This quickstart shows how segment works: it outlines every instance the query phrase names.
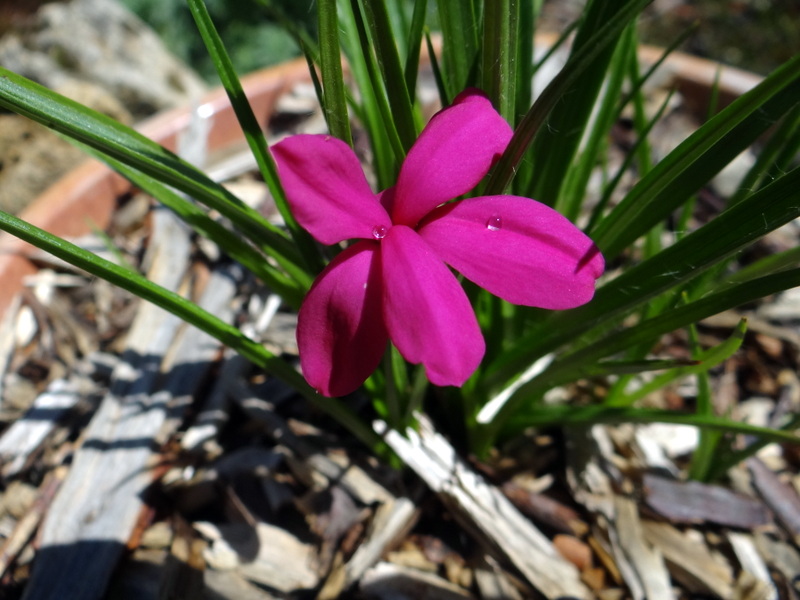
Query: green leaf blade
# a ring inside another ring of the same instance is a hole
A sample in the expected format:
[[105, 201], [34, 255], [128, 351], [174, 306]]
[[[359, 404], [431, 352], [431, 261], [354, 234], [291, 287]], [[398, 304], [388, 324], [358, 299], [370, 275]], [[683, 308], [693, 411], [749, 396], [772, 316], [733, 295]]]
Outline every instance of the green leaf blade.
[[298, 267], [303, 262], [294, 245], [280, 229], [271, 224], [257, 211], [247, 206], [223, 187], [210, 179], [203, 173], [171, 152], [134, 130], [9, 71], [0, 67], [0, 105], [40, 123], [53, 130], [86, 145], [167, 185], [174, 187], [227, 217], [258, 247], [273, 256], [288, 270], [300, 278], [307, 277], [304, 270]]
[[276, 164], [268, 148], [266, 138], [256, 118], [222, 40], [213, 23], [203, 0], [188, 0], [189, 6], [202, 38], [211, 57], [249, 147], [256, 160], [259, 170], [270, 191], [276, 206], [295, 243], [302, 253], [308, 270], [313, 273], [321, 272], [323, 265], [322, 260], [316, 245], [308, 233], [300, 227], [291, 212], [278, 174]]
[[590, 234], [608, 258], [613, 258], [656, 224], [665, 218], [784, 114], [797, 104], [800, 97], [800, 55], [773, 73], [754, 89], [739, 98], [684, 141], [635, 186], [626, 197]]

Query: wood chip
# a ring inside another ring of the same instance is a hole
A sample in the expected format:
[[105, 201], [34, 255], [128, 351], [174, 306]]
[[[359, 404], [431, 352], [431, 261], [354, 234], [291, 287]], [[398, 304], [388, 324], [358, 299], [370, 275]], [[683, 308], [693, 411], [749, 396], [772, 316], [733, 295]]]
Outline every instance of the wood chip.
[[753, 479], [753, 485], [759, 494], [788, 531], [796, 544], [800, 543], [800, 497], [792, 487], [779, 480], [775, 473], [768, 469], [761, 460], [756, 457], [752, 457], [747, 460], [747, 464]]
[[508, 576], [491, 556], [483, 556], [481, 562], [475, 570], [475, 579], [480, 595], [483, 600], [522, 600], [522, 597], [518, 589], [513, 585]]
[[378, 506], [366, 532], [365, 538], [345, 566], [345, 587], [351, 586], [362, 577], [366, 570], [374, 565], [409, 532], [417, 521], [419, 514], [416, 503], [407, 498], [401, 497], [384, 502]]
[[564, 534], [578, 534], [585, 533], [587, 527], [575, 510], [546, 495], [531, 492], [511, 481], [502, 484], [502, 491], [521, 512], [536, 522], [544, 524]]
[[432, 425], [421, 417], [419, 432], [410, 429], [406, 431], [406, 437], [393, 430], [387, 431], [384, 423], [376, 423], [375, 429], [410, 468], [414, 470], [443, 501], [466, 530], [491, 548], [496, 549], [520, 571], [532, 585], [548, 598], [571, 596], [578, 598], [589, 598], [589, 590], [581, 583], [577, 569], [558, 554], [551, 542], [522, 515], [498, 489], [488, 484], [457, 457], [455, 451], [445, 439], [433, 430]]
[[[197, 355], [185, 364], [176, 356], [170, 360], [171, 368], [166, 382], [173, 390], [159, 389], [163, 353], [170, 348], [177, 349], [183, 341], [178, 333], [185, 328], [179, 319], [150, 304], [142, 303], [128, 337], [128, 349], [116, 369], [111, 387], [86, 431], [84, 443], [76, 454], [70, 471], [51, 507], [41, 533], [41, 547], [26, 594], [28, 600], [45, 600], [68, 597], [90, 600], [103, 597], [108, 581], [137, 523], [143, 504], [143, 494], [152, 482], [153, 447], [168, 417], [170, 401], [189, 392], [185, 384], [196, 385], [201, 379], [198, 368], [206, 368], [211, 355], [198, 362]], [[169, 289], [177, 289], [183, 280], [190, 251], [188, 235], [172, 214], [161, 211], [157, 219], [151, 249], [153, 254], [149, 276]], [[208, 352], [212, 347], [204, 342], [198, 345]], [[190, 347], [199, 347], [194, 339]]]
[[204, 589], [204, 562], [202, 553], [206, 545], [204, 541], [194, 536], [194, 532], [186, 522], [179, 518], [176, 522], [175, 534], [170, 548], [170, 552], [164, 566], [164, 571], [159, 588], [159, 597], [171, 600], [194, 600], [200, 597]]
[[[278, 596], [270, 593], [264, 589], [249, 582], [238, 573], [231, 571], [218, 571], [210, 570], [205, 572], [205, 578], [206, 590], [202, 597], [203, 600], [280, 600]], [[282, 594], [280, 598], [285, 598]]]
[[611, 460], [612, 446], [606, 427], [600, 425], [586, 428], [572, 428], [567, 431], [568, 438], [567, 442], [568, 456], [567, 480], [575, 500], [583, 505], [587, 510], [601, 514], [610, 519], [614, 514], [614, 482], [620, 479], [620, 474]]
[[731, 598], [733, 591], [733, 579], [732, 568], [721, 556], [713, 554], [700, 536], [691, 536], [681, 532], [670, 524], [644, 521], [643, 528], [647, 541], [659, 550], [667, 560], [672, 576], [690, 591], [697, 594], [708, 594], [724, 598]]
[[360, 508], [349, 494], [336, 484], [325, 490], [311, 493], [297, 500], [296, 504], [305, 515], [311, 530], [320, 540], [319, 560], [322, 565], [331, 565], [340, 540], [351, 530], [362, 522], [365, 517], [365, 511]]
[[742, 568], [743, 572], [750, 574], [754, 581], [752, 588], [758, 589], [758, 594], [765, 600], [777, 600], [778, 592], [769, 573], [769, 569], [758, 551], [752, 535], [735, 532], [728, 532], [727, 537]]
[[252, 526], [245, 523], [238, 523], [217, 525], [209, 523], [194, 523], [195, 528], [210, 541], [210, 546], [203, 554], [209, 566], [218, 570], [234, 570], [244, 578], [273, 590], [287, 593], [316, 587], [320, 579], [312, 567], [315, 554], [313, 547], [300, 541], [293, 535], [284, 529], [267, 523], [260, 522]]
[[647, 544], [636, 504], [633, 500], [620, 496], [615, 496], [615, 521], [609, 524], [609, 532], [615, 547], [615, 555], [622, 574], [635, 600], [672, 600], [673, 596], [670, 583], [670, 578], [660, 550]]
[[783, 580], [782, 589], [790, 600], [797, 600], [800, 596], [800, 591], [796, 586], [797, 576], [800, 572], [800, 552], [792, 545], [782, 540], [775, 539], [765, 534], [757, 532], [754, 536], [757, 549], [764, 560], [773, 570], [777, 581]]
[[770, 524], [771, 516], [767, 508], [759, 500], [742, 495], [720, 486], [706, 484], [696, 481], [681, 482], [646, 473], [643, 478], [643, 493], [648, 506], [674, 523], [691, 523], [710, 522], [749, 530]]
[[0, 375], [0, 399], [5, 400], [5, 394], [4, 385], [5, 375], [15, 347], [15, 332], [18, 315], [21, 308], [21, 295], [17, 294], [5, 311], [0, 322]]
[[360, 589], [362, 593], [376, 600], [461, 600], [472, 598], [470, 594], [461, 588], [450, 583], [434, 574], [385, 562], [381, 562], [368, 571], [361, 580]]

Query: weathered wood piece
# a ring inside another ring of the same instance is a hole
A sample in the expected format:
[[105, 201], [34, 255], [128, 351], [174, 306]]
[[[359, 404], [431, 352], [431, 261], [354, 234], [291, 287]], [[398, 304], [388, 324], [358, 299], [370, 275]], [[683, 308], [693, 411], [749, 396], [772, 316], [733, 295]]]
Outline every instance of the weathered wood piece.
[[796, 545], [800, 543], [800, 497], [795, 490], [783, 482], [757, 457], [751, 457], [746, 461], [753, 480], [753, 485], [759, 494], [788, 531]]
[[206, 570], [205, 575], [206, 588], [201, 600], [280, 600], [279, 596], [270, 593], [250, 583], [234, 571], [224, 571]]
[[[197, 337], [188, 340], [180, 335], [184, 325], [179, 319], [150, 304], [142, 303], [130, 331], [123, 359], [115, 369], [110, 389], [85, 432], [84, 441], [74, 458], [72, 468], [52, 505], [41, 532], [40, 549], [31, 579], [24, 596], [25, 600], [45, 600], [66, 598], [91, 600], [102, 598], [110, 576], [126, 546], [143, 506], [143, 496], [152, 481], [153, 456], [174, 399], [188, 396], [219, 349], [209, 339], [199, 342]], [[170, 213], [156, 211], [149, 277], [171, 290], [178, 289], [184, 279], [190, 251], [189, 239], [185, 230]], [[169, 357], [170, 374], [161, 387], [165, 355]], [[179, 355], [190, 347], [197, 351], [188, 357]], [[208, 306], [213, 313], [220, 306]]]
[[693, 593], [728, 598], [733, 596], [733, 574], [731, 566], [720, 555], [714, 555], [703, 540], [683, 533], [669, 524], [643, 521], [643, 530], [647, 541], [659, 550], [666, 559], [673, 577]]
[[732, 491], [724, 487], [706, 484], [696, 481], [681, 482], [645, 473], [643, 480], [643, 489], [646, 503], [654, 510], [674, 523], [696, 523], [706, 521], [737, 528], [752, 529], [771, 523], [771, 516], [765, 505], [758, 500]]
[[284, 528], [261, 522], [255, 524], [239, 523], [219, 525], [203, 522], [193, 525], [211, 544], [204, 553], [207, 564], [213, 569], [234, 571], [245, 579], [284, 594], [314, 587], [319, 583], [319, 578], [313, 567], [315, 552], [313, 546], [302, 542]]
[[[649, 556], [641, 559], [638, 565], [631, 555], [644, 545], [636, 505], [629, 499], [621, 497], [615, 492], [615, 488], [622, 486], [625, 478], [614, 463], [614, 448], [607, 426], [595, 425], [590, 427], [570, 429], [568, 438], [569, 458], [567, 477], [575, 499], [596, 514], [597, 526], [589, 542], [616, 582], [627, 585], [631, 597], [635, 600], [648, 600], [646, 583], [640, 571], [652, 566], [658, 570], [649, 585], [656, 593], [663, 594], [665, 589], [664, 580], [669, 579], [662, 560], [647, 549]], [[625, 512], [621, 517], [618, 513], [621, 509]]]
[[749, 574], [752, 578], [751, 588], [755, 588], [755, 592], [765, 600], [778, 600], [778, 592], [770, 575], [769, 570], [758, 550], [752, 535], [738, 532], [728, 532], [727, 537], [742, 568], [743, 572]]
[[575, 510], [556, 500], [544, 494], [536, 493], [528, 490], [513, 481], [508, 481], [500, 487], [507, 498], [525, 515], [537, 523], [542, 523], [561, 533], [574, 534], [585, 533], [586, 525]]
[[483, 600], [522, 600], [521, 594], [511, 583], [506, 575], [493, 558], [489, 556], [484, 556], [482, 563], [475, 570], [475, 579], [477, 587]]
[[435, 574], [386, 562], [381, 562], [367, 572], [361, 580], [360, 590], [370, 598], [378, 600], [394, 600], [400, 598], [414, 598], [418, 600], [465, 600], [473, 597], [461, 588], [448, 582]]
[[673, 596], [668, 572], [661, 552], [647, 543], [636, 503], [628, 497], [615, 496], [615, 519], [609, 530], [615, 553], [619, 565], [626, 564], [633, 568], [633, 574], [627, 569], [621, 571], [635, 599], [642, 600], [672, 600]]
[[17, 321], [21, 305], [21, 300], [18, 294], [6, 310], [0, 322], [0, 374], [4, 374], [0, 378], [0, 401], [4, 396], [4, 384], [5, 374], [12, 355], [14, 351], [16, 336]]
[[413, 527], [417, 521], [419, 512], [415, 503], [407, 498], [399, 498], [392, 500], [386, 501], [377, 508], [364, 540], [344, 567], [345, 572], [344, 587], [346, 589], [358, 581], [370, 567], [376, 564], [387, 551], [398, 543]]
[[457, 457], [455, 450], [444, 438], [434, 431], [431, 424], [423, 418], [420, 422], [419, 432], [408, 429], [405, 436], [393, 430], [387, 431], [384, 422], [375, 423], [376, 431], [385, 436], [385, 440], [407, 465], [417, 473], [451, 510], [454, 516], [469, 533], [514, 565], [532, 585], [548, 598], [572, 597], [589, 598], [589, 590], [581, 583], [577, 569], [561, 557], [548, 539], [525, 518], [498, 489], [488, 484]]
[[612, 462], [613, 448], [606, 426], [597, 425], [591, 427], [569, 429], [567, 444], [569, 462], [566, 475], [575, 500], [584, 505], [586, 509], [603, 515], [609, 519], [613, 519], [614, 511], [614, 482], [621, 479], [619, 472]]
[[756, 546], [761, 556], [775, 572], [775, 581], [783, 581], [781, 587], [786, 593], [788, 600], [797, 600], [800, 596], [793, 584], [800, 570], [800, 554], [794, 546], [787, 542], [775, 539], [763, 533], [756, 533], [754, 537]]

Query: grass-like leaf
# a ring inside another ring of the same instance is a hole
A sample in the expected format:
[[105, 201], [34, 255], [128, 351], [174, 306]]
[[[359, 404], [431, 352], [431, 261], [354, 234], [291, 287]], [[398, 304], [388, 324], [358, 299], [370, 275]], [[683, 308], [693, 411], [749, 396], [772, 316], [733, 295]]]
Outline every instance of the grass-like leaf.
[[378, 67], [374, 58], [360, 7], [356, 0], [351, 0], [349, 10], [342, 10], [340, 16], [347, 43], [349, 63], [358, 88], [361, 92], [361, 102], [360, 107], [363, 113], [363, 121], [369, 135], [373, 150], [375, 167], [380, 188], [386, 188], [393, 184], [396, 177], [398, 166], [405, 157], [405, 150], [392, 117], [392, 112], [382, 84]]
[[532, 103], [532, 87], [534, 72], [534, 40], [538, 15], [537, 11], [541, 8], [541, 4], [532, 0], [519, 0], [518, 5], [516, 54], [516, 82], [515, 86], [516, 96], [514, 101], [515, 113], [509, 121], [515, 128]]
[[427, 8], [427, 0], [416, 0], [414, 3], [414, 8], [411, 25], [409, 30], [407, 43], [408, 51], [405, 62], [404, 71], [404, 76], [406, 87], [413, 100], [416, 96], [417, 79], [419, 70], [421, 49], [425, 27], [425, 23]]
[[637, 138], [634, 144], [626, 155], [618, 169], [605, 186], [602, 194], [596, 205], [592, 210], [591, 217], [586, 229], [591, 231], [600, 220], [614, 193], [625, 175], [629, 170], [639, 153], [641, 147], [646, 144], [647, 136], [651, 133], [652, 129], [659, 121], [670, 104], [672, 97], [671, 91], [665, 98], [650, 121], [642, 128], [637, 128]]
[[716, 289], [721, 290], [733, 285], [755, 278], [755, 277], [783, 271], [800, 266], [800, 247], [795, 247], [784, 251], [771, 254], [745, 267], [734, 273], [729, 274], [725, 274], [718, 279], [716, 283]]
[[[741, 462], [754, 455], [761, 449], [770, 443], [777, 441], [769, 437], [760, 437], [757, 439], [749, 439], [744, 448], [728, 446], [723, 453], [717, 453], [706, 474], [706, 480], [712, 480], [719, 479], [725, 476], [728, 470]], [[789, 419], [778, 428], [772, 431], [791, 432], [795, 432], [800, 425], [800, 414], [792, 414]], [[788, 442], [796, 444], [798, 442]]]
[[152, 196], [162, 204], [174, 212], [196, 232], [214, 242], [228, 255], [249, 270], [283, 298], [291, 306], [299, 308], [305, 293], [311, 283], [310, 277], [304, 281], [299, 282], [288, 277], [279, 270], [270, 265], [265, 256], [238, 235], [212, 219], [206, 213], [193, 203], [152, 178], [136, 170], [91, 149], [83, 146], [84, 151], [105, 162], [140, 189]]
[[606, 148], [610, 130], [616, 118], [616, 109], [627, 69], [626, 64], [631, 53], [635, 53], [636, 38], [628, 32], [633, 28], [629, 26], [628, 31], [622, 38], [608, 66], [608, 77], [588, 125], [580, 153], [569, 171], [569, 175], [558, 189], [558, 196], [554, 207], [572, 221], [577, 220], [580, 215], [584, 198], [592, 172], [602, 159]]
[[757, 190], [789, 166], [789, 161], [795, 157], [800, 149], [800, 103], [784, 117], [784, 118], [767, 141], [758, 156], [757, 160], [739, 184], [739, 188], [730, 200], [733, 205], [737, 203]]
[[513, 403], [538, 397], [543, 389], [562, 384], [580, 377], [583, 365], [591, 365], [604, 357], [611, 356], [634, 345], [686, 326], [718, 313], [790, 288], [800, 286], [800, 269], [793, 269], [752, 280], [665, 312], [631, 327], [607, 336], [581, 349], [562, 357], [541, 375], [520, 387], [504, 408], [513, 413]]
[[376, 434], [367, 426], [343, 403], [335, 399], [321, 398], [289, 363], [271, 353], [261, 344], [249, 338], [236, 328], [179, 295], [156, 284], [140, 275], [40, 229], [7, 213], [0, 212], [0, 228], [65, 261], [136, 295], [174, 314], [186, 322], [209, 334], [257, 365], [289, 384], [299, 393], [319, 408], [329, 414], [346, 427], [359, 439], [373, 449], [380, 448], [380, 441]]
[[539, 327], [522, 337], [515, 347], [502, 355], [487, 368], [486, 381], [491, 385], [510, 380], [540, 356], [544, 355], [581, 336], [592, 328], [615, 320], [660, 294], [684, 285], [714, 265], [718, 264], [769, 232], [800, 216], [800, 167], [792, 171], [725, 212], [709, 223], [643, 263], [628, 269], [618, 277], [599, 289], [593, 301], [580, 308], [553, 314]]
[[559, 426], [563, 427], [591, 425], [597, 423], [669, 423], [692, 426], [710, 430], [751, 435], [770, 441], [796, 444], [800, 443], [800, 438], [788, 431], [757, 426], [721, 417], [705, 416], [666, 410], [658, 410], [639, 408], [611, 408], [600, 405], [581, 406], [563, 405], [540, 406], [514, 417], [503, 432], [504, 438], [521, 432], [530, 427]]
[[436, 54], [429, 30], [426, 27], [425, 36], [425, 42], [431, 62], [431, 66], [439, 95], [441, 105], [446, 106], [450, 103], [450, 99], [439, 62], [439, 60]]
[[353, 143], [347, 106], [339, 42], [339, 24], [337, 14], [337, 0], [317, 0], [321, 78], [323, 87], [323, 110], [331, 135], [340, 139], [352, 146]]
[[655, 377], [632, 392], [606, 400], [605, 405], [610, 406], [631, 406], [641, 399], [663, 387], [675, 380], [692, 375], [702, 374], [726, 360], [738, 350], [743, 342], [747, 327], [746, 319], [742, 319], [730, 337], [712, 348], [693, 354], [693, 362], [696, 364], [679, 366]]
[[622, 30], [637, 16], [649, 0], [626, 0], [611, 18], [594, 32], [578, 50], [571, 55], [569, 61], [543, 92], [519, 124], [506, 150], [494, 169], [486, 188], [486, 194], [490, 195], [503, 193], [510, 183], [519, 164], [534, 139], [543, 129], [554, 109], [585, 71], [592, 66], [593, 61], [617, 41]]
[[285, 233], [270, 223], [257, 211], [249, 207], [223, 187], [207, 177], [204, 173], [146, 137], [104, 115], [83, 106], [5, 69], [0, 68], [0, 105], [40, 123], [68, 137], [84, 144], [167, 185], [172, 186], [225, 216], [258, 247], [277, 260], [288, 273], [301, 279], [305, 277], [301, 258], [295, 247]]
[[695, 22], [680, 33], [664, 50], [656, 61], [648, 67], [647, 71], [640, 77], [633, 81], [631, 86], [619, 102], [617, 116], [620, 115], [627, 104], [633, 99], [635, 95], [639, 94], [644, 86], [658, 70], [672, 53], [696, 31], [699, 23]]
[[541, 373], [514, 389], [494, 415], [492, 421], [477, 429], [474, 433], [477, 446], [483, 450], [493, 443], [505, 426], [523, 407], [538, 404], [543, 394], [553, 387], [565, 384], [580, 378], [602, 359], [617, 354], [632, 346], [655, 339], [659, 336], [694, 323], [710, 316], [789, 288], [800, 286], [800, 268], [755, 279], [666, 312], [636, 325], [604, 337], [596, 342], [562, 357], [555, 361]]
[[585, 368], [586, 377], [594, 377], [612, 375], [626, 375], [637, 374], [655, 371], [668, 370], [694, 366], [698, 365], [700, 361], [689, 359], [642, 359], [640, 360], [610, 360], [598, 362], [596, 365], [587, 365]]
[[317, 273], [322, 269], [323, 263], [316, 245], [308, 233], [302, 229], [294, 218], [288, 205], [284, 191], [278, 176], [277, 167], [268, 147], [266, 138], [248, 101], [230, 58], [208, 12], [204, 0], [188, 0], [189, 8], [226, 92], [249, 147], [255, 159], [261, 174], [269, 189], [276, 206], [295, 243], [303, 256], [310, 272]]
[[513, 123], [516, 118], [515, 108], [517, 79], [516, 74], [519, 52], [517, 46], [520, 38], [518, 34], [519, 0], [497, 0], [484, 3], [483, 34], [483, 46], [482, 50], [483, 60], [482, 72], [483, 80], [483, 91], [488, 94], [498, 112], [509, 122]]
[[[577, 57], [589, 46], [592, 51], [592, 57], [561, 93], [557, 102], [547, 117], [547, 126], [537, 131], [529, 154], [536, 174], [533, 179], [530, 196], [551, 206], [555, 205], [591, 114], [593, 110], [616, 46], [625, 36], [619, 35], [596, 47], [596, 34], [604, 24], [611, 22], [614, 17], [626, 14], [626, 3], [616, 2], [595, 2], [589, 3], [573, 43], [572, 54]], [[568, 71], [571, 67], [569, 61], [563, 71]], [[636, 2], [628, 2], [631, 7]], [[615, 84], [621, 86], [621, 80]]]
[[442, 82], [445, 88], [446, 98], [444, 105], [449, 104], [458, 92], [472, 85], [477, 85], [477, 81], [473, 79], [476, 74], [476, 65], [479, 58], [480, 30], [479, 14], [475, 0], [439, 0], [437, 4], [442, 32], [443, 47], [442, 52], [442, 65], [443, 73]]
[[699, 129], [682, 143], [641, 180], [619, 205], [590, 233], [607, 258], [613, 258], [657, 223], [664, 219], [684, 202], [723, 167], [796, 104], [800, 98], [800, 55], [780, 67], [755, 88], [743, 95]]
[[392, 112], [393, 121], [404, 147], [407, 152], [416, 140], [417, 134], [410, 94], [405, 82], [405, 75], [394, 40], [395, 36], [392, 30], [385, 4], [383, 0], [363, 0], [367, 20], [379, 67], [383, 75], [383, 81]]
[[[701, 430], [697, 446], [693, 454], [689, 472], [689, 478], [701, 481], [707, 481], [711, 472], [723, 438], [723, 433], [719, 431]], [[708, 370], [701, 370], [696, 373], [697, 384], [696, 407], [695, 414], [703, 417], [715, 416], [715, 410], [712, 398], [711, 382]], [[699, 336], [696, 325], [692, 324], [688, 328], [690, 348], [693, 356], [701, 355]], [[734, 333], [734, 337], [741, 332], [742, 340], [746, 326], [743, 318]], [[722, 361], [728, 358], [720, 356]]]

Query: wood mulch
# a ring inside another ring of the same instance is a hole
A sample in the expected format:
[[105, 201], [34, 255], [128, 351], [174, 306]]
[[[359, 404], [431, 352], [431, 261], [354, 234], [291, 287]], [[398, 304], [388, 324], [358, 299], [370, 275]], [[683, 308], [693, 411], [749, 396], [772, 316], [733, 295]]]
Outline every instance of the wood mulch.
[[[0, 598], [51, 599], [209, 599], [264, 600], [272, 598], [581, 598], [661, 600], [675, 598], [795, 599], [800, 589], [800, 505], [797, 448], [770, 445], [737, 467], [717, 486], [685, 480], [687, 457], [698, 441], [695, 429], [672, 425], [601, 425], [580, 429], [533, 431], [485, 464], [459, 455], [431, 422], [423, 418], [419, 431], [385, 433], [386, 442], [408, 466], [400, 471], [379, 462], [339, 428], [281, 384], [178, 319], [41, 254], [41, 270], [1, 323], [0, 356], [3, 367], [0, 412]], [[93, 235], [80, 242], [110, 256], [109, 247], [161, 285], [183, 293], [294, 361], [294, 315], [284, 310], [278, 298], [146, 197], [136, 194], [122, 199], [108, 240]], [[742, 313], [751, 326], [742, 350], [713, 373], [718, 409], [757, 424], [775, 425], [800, 405], [797, 365], [800, 313], [797, 292], [790, 291], [743, 311], [721, 315], [702, 324], [704, 345], [726, 338]], [[309, 91], [299, 89], [283, 106], [275, 127], [318, 131], [322, 119], [308, 103]], [[231, 178], [223, 164], [219, 174], [244, 198], [259, 206], [268, 197], [264, 186], [250, 173]], [[696, 391], [686, 382], [647, 398], [650, 406], [689, 406]], [[760, 253], [797, 244], [798, 229], [789, 225], [757, 246]], [[686, 341], [676, 334], [664, 340], [664, 355], [685, 354]], [[697, 213], [711, 210], [717, 193], [709, 187]], [[677, 107], [664, 129], [673, 133], [684, 119]], [[616, 142], [625, 146], [624, 126]]]

